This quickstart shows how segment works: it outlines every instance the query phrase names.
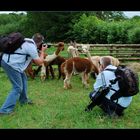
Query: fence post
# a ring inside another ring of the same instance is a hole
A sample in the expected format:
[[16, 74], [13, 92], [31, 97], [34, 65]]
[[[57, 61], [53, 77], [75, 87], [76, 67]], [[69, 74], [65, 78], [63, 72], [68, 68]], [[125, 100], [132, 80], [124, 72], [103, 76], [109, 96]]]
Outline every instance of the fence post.
[[110, 56], [112, 56], [113, 50], [113, 45], [111, 45], [109, 46], [110, 52]]

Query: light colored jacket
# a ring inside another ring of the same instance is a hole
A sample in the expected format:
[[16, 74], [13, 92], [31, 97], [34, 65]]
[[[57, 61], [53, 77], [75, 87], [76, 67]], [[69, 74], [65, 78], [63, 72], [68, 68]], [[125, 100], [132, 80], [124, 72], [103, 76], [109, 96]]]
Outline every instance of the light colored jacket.
[[[96, 81], [93, 86], [95, 91], [96, 91], [105, 84], [104, 83], [102, 80], [102, 75], [101, 77], [102, 73], [103, 73], [105, 80], [106, 84], [105, 82], [106, 86], [109, 86], [110, 84], [110, 80], [114, 79], [116, 78], [115, 73], [114, 73], [110, 71], [105, 70], [100, 73], [99, 74], [96, 79]], [[128, 107], [130, 104], [132, 100], [132, 97], [122, 97], [118, 98], [118, 104], [123, 107]], [[111, 99], [109, 98], [116, 92], [112, 90], [108, 91], [110, 92], [105, 96], [107, 99]], [[117, 84], [112, 85], [112, 88], [116, 90], [119, 90], [118, 82], [115, 83]], [[116, 69], [117, 67], [110, 65], [105, 68], [106, 69]], [[117, 102], [117, 100], [114, 100], [114, 102]]]

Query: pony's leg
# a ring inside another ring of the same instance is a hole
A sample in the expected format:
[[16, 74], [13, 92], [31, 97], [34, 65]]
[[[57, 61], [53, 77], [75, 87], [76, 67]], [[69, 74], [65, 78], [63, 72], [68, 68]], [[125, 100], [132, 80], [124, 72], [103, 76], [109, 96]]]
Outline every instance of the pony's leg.
[[85, 83], [87, 89], [89, 86], [89, 77], [88, 73], [85, 73]]
[[81, 74], [82, 81], [83, 87], [84, 85], [84, 73]]
[[43, 62], [41, 69], [41, 73], [40, 76], [42, 81], [45, 81], [46, 77], [46, 67]]
[[34, 69], [34, 74], [37, 75], [38, 75], [39, 71], [40, 71], [42, 66], [38, 66], [38, 67], [35, 71]]
[[67, 80], [68, 86], [68, 88], [72, 88], [72, 85], [70, 84], [70, 80], [72, 76], [72, 74], [71, 72], [68, 76], [68, 82]]
[[35, 78], [34, 70], [32, 68], [32, 63], [30, 63], [27, 68], [26, 70], [29, 76], [33, 79]]
[[70, 74], [66, 73], [66, 76], [64, 80], [64, 87], [65, 89], [72, 88], [71, 84], [70, 83], [70, 79], [72, 75], [72, 73]]
[[50, 72], [53, 80], [55, 78], [54, 71], [52, 65], [50, 65]]
[[87, 89], [89, 87], [88, 82], [89, 77], [87, 73], [82, 73], [82, 83]]
[[46, 79], [49, 79], [49, 66], [50, 65], [46, 66]]

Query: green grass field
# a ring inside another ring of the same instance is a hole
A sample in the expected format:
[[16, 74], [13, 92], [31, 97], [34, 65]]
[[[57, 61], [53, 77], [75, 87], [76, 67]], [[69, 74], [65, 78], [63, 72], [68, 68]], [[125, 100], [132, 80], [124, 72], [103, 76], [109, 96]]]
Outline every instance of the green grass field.
[[[89, 96], [88, 98], [89, 93], [92, 89], [94, 81], [91, 77], [90, 80], [90, 86], [87, 90], [82, 86], [80, 77], [81, 76], [77, 75], [72, 77], [72, 80], [71, 80], [73, 88], [69, 90], [63, 89], [63, 79], [57, 80], [58, 79], [53, 80], [51, 79], [44, 81], [46, 82], [41, 82], [39, 76], [34, 80], [28, 78], [28, 94], [29, 98], [33, 100], [34, 105], [26, 105], [22, 106], [17, 102], [14, 113], [13, 115], [3, 116], [0, 117], [0, 128], [81, 128], [91, 128], [96, 129], [120, 128], [126, 129], [129, 128], [140, 128], [140, 96], [139, 94], [133, 97], [133, 100], [129, 108], [125, 110], [124, 116], [119, 118], [112, 118], [105, 116], [103, 112], [99, 107], [95, 107], [91, 112], [84, 112], [85, 107], [89, 102]], [[10, 83], [6, 75], [0, 67], [0, 107], [3, 103], [11, 87]]]

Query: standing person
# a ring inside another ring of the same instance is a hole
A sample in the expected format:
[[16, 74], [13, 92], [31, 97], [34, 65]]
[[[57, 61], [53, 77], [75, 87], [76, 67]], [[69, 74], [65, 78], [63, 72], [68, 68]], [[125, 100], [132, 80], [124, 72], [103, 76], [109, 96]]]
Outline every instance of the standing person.
[[[119, 90], [118, 82], [114, 83], [111, 88], [114, 89], [114, 90], [107, 90], [107, 93], [96, 105], [97, 105], [106, 113], [110, 116], [114, 115], [117, 116], [122, 116], [124, 111], [130, 104], [132, 100], [132, 96], [126, 97], [119, 97], [118, 100], [111, 100], [111, 97], [114, 93]], [[118, 67], [111, 65], [111, 59], [108, 57], [102, 57], [100, 60], [100, 68], [101, 72], [99, 74], [96, 79], [96, 82], [94, 84], [94, 90], [98, 95], [97, 90], [98, 92], [100, 88], [104, 86], [109, 87], [110, 83], [110, 80], [115, 79], [116, 77], [114, 72], [108, 70], [106, 69], [110, 69], [114, 70]], [[95, 105], [95, 104], [91, 103], [93, 104], [88, 105], [86, 109], [86, 111], [92, 110], [92, 109]], [[92, 98], [92, 96], [94, 95], [90, 94], [90, 98]]]
[[[26, 38], [25, 37], [25, 41], [21, 46], [21, 47], [16, 50], [15, 53], [21, 53], [19, 54], [10, 54], [10, 60], [9, 58], [9, 54], [3, 54], [1, 64], [2, 67], [6, 73], [12, 85], [12, 88], [7, 97], [5, 101], [0, 109], [0, 115], [2, 115], [9, 114], [13, 112], [16, 104], [16, 101], [19, 100], [19, 102], [21, 105], [26, 104], [32, 104], [32, 101], [28, 99], [27, 94], [27, 79], [26, 75], [24, 71], [32, 60], [33, 60], [35, 64], [40, 65], [43, 63], [44, 59], [44, 53], [47, 48], [47, 45], [41, 49], [40, 53], [40, 57], [38, 54], [37, 49], [43, 42], [44, 38], [40, 33], [36, 33], [33, 37], [32, 39]], [[22, 54], [24, 55], [19, 55]]]

